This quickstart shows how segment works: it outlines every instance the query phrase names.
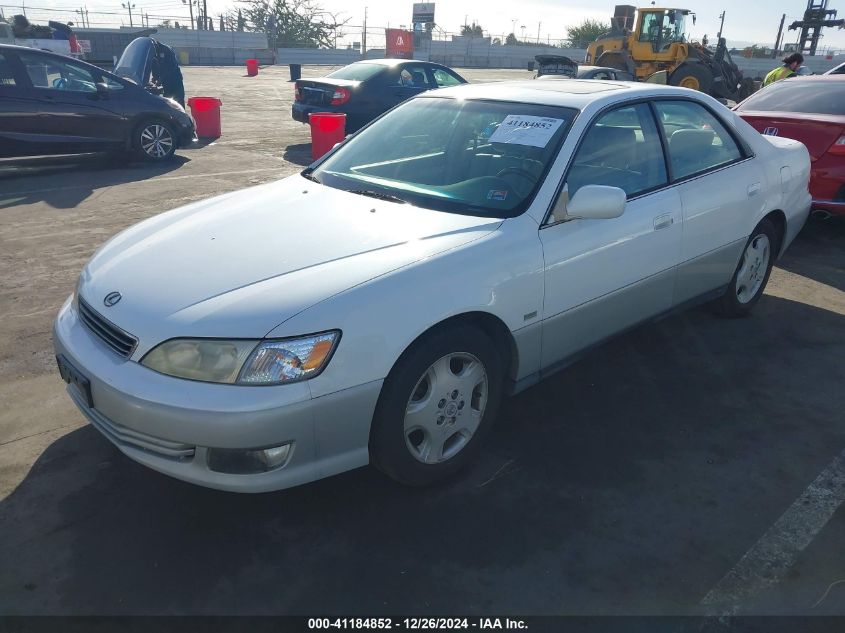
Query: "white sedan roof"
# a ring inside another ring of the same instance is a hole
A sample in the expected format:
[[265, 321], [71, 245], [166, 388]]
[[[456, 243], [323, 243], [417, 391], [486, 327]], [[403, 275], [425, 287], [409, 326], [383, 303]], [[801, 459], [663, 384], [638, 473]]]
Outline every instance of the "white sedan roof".
[[541, 81], [531, 80], [469, 84], [442, 89], [421, 95], [425, 98], [444, 97], [507, 101], [576, 108], [580, 110], [594, 103], [611, 103], [622, 99], [667, 96], [678, 96], [711, 99], [702, 93], [688, 89], [647, 83], [568, 79], [564, 81]]

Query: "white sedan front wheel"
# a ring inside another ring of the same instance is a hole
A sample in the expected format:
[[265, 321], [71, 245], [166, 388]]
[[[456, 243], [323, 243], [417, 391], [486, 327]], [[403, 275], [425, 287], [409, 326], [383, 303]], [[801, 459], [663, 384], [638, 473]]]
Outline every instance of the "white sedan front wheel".
[[431, 484], [451, 476], [470, 461], [478, 448], [480, 439], [489, 427], [498, 408], [502, 389], [502, 362], [492, 340], [482, 332], [466, 325], [432, 332], [418, 341], [404, 353], [385, 381], [374, 418], [370, 436], [370, 453], [373, 464], [397, 481], [405, 484], [418, 486]]
[[472, 354], [455, 352], [447, 354], [431, 364], [415, 386], [408, 401], [404, 421], [404, 430], [407, 448], [416, 459], [425, 464], [436, 464], [454, 457], [471, 441], [484, 416], [489, 390], [487, 374], [484, 364]]

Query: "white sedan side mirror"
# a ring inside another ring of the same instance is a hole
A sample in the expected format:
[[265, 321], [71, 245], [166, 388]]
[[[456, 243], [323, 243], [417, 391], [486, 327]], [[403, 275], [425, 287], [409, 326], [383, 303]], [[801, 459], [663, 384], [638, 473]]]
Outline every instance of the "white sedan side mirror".
[[627, 195], [623, 190], [617, 187], [598, 185], [585, 185], [579, 189], [566, 206], [566, 215], [571, 218], [588, 219], [611, 219], [619, 217], [623, 214], [626, 205]]

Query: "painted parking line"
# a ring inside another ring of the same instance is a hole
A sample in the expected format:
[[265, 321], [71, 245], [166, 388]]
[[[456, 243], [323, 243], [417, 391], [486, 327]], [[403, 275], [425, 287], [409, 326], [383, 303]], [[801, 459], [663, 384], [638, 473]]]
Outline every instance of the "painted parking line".
[[[279, 171], [283, 164], [276, 167], [213, 173], [202, 173], [160, 177], [153, 177], [147, 180], [159, 182], [195, 178], [201, 177], [206, 178], [235, 175], [258, 173], [272, 171]], [[71, 185], [53, 188], [41, 188], [32, 190], [18, 191], [0, 191], [0, 195], [6, 196], [29, 195], [39, 193], [55, 192], [68, 190], [83, 189], [95, 189], [116, 186], [115, 184], [104, 184], [100, 186], [89, 183], [87, 184]], [[116, 184], [128, 184], [122, 182]]]
[[842, 451], [806, 489], [802, 494], [704, 598], [701, 603], [710, 615], [734, 615], [747, 606], [765, 588], [775, 585], [794, 564], [798, 556], [813, 540], [845, 500], [845, 451]]

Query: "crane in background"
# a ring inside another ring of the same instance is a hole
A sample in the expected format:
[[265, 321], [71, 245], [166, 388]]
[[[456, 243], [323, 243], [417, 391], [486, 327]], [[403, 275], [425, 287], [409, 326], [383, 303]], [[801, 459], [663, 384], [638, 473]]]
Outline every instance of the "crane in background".
[[845, 28], [845, 19], [835, 19], [838, 11], [827, 8], [828, 0], [808, 0], [807, 7], [802, 20], [794, 22], [789, 26], [789, 30], [801, 29], [798, 43], [800, 52], [811, 56], [815, 56], [823, 27], [834, 27]]

